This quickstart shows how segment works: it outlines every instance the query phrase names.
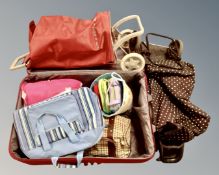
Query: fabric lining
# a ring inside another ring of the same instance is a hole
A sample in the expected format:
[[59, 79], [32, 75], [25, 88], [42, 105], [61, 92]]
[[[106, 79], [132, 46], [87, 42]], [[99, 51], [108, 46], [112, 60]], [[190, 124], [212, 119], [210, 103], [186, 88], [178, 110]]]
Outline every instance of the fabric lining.
[[[138, 73], [136, 72], [132, 72], [109, 70], [67, 70], [63, 71], [53, 71], [31, 72], [23, 81], [32, 82], [42, 80], [52, 79], [57, 78], [73, 78], [83, 82], [83, 85], [89, 87], [94, 79], [102, 74], [109, 72], [116, 72], [122, 76], [132, 90], [134, 101], [132, 110], [126, 113], [131, 119], [131, 152], [129, 158], [141, 158], [150, 157], [154, 154], [155, 150], [154, 140], [153, 135], [151, 124], [151, 120], [149, 112], [150, 110], [147, 104], [148, 103], [147, 88], [146, 89], [145, 74], [142, 72]], [[16, 133], [13, 126], [12, 132], [9, 149], [19, 158], [26, 158], [19, 148], [19, 146]], [[21, 93], [19, 93], [17, 104], [17, 109], [23, 107], [23, 105], [21, 97]], [[64, 156], [67, 157], [71, 156], [75, 157], [75, 155]], [[63, 132], [60, 133], [63, 134]]]

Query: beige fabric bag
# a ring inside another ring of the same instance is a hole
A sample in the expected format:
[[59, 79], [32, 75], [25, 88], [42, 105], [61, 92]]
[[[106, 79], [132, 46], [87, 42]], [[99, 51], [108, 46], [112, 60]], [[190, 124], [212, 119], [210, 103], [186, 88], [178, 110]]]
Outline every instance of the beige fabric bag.
[[116, 115], [118, 116], [107, 118], [105, 120], [105, 126], [104, 133], [100, 141], [95, 145], [91, 148], [87, 150], [86, 154], [90, 156], [113, 157], [125, 158], [129, 156], [131, 150], [131, 146], [130, 142], [131, 138], [130, 134], [131, 128], [131, 119], [126, 116]]

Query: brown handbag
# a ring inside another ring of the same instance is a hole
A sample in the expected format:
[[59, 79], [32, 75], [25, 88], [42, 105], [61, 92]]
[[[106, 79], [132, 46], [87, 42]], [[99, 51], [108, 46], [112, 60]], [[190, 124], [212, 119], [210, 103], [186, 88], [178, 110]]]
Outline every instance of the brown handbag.
[[[178, 145], [182, 144], [191, 140], [195, 137], [205, 132], [208, 126], [210, 119], [209, 115], [190, 101], [191, 94], [194, 87], [195, 79], [195, 74], [194, 65], [184, 61], [181, 59], [182, 47], [182, 42], [179, 40], [175, 40], [169, 37], [157, 34], [151, 33], [146, 34], [146, 43], [142, 43], [141, 47], [141, 51], [145, 58], [146, 64], [145, 70], [148, 77], [149, 81], [150, 92], [152, 96], [152, 101], [153, 117], [152, 121], [158, 132], [160, 142], [161, 141], [167, 145]], [[165, 47], [149, 44], [149, 36], [151, 35], [162, 37], [171, 40], [171, 42], [167, 48]]]

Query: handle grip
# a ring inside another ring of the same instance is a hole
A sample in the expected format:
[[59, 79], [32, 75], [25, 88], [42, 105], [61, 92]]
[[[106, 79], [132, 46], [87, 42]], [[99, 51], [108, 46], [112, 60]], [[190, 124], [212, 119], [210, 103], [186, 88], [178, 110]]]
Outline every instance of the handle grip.
[[30, 53], [28, 52], [15, 58], [11, 65], [9, 69], [11, 70], [15, 70], [20, 69], [24, 67], [25, 67], [25, 63], [19, 64], [18, 66], [18, 62], [25, 59], [25, 57]]
[[51, 146], [47, 137], [46, 134], [45, 128], [43, 124], [42, 119], [44, 116], [48, 115], [56, 117], [57, 120], [60, 125], [66, 133], [69, 139], [72, 143], [78, 142], [79, 140], [79, 136], [75, 135], [75, 134], [68, 124], [68, 123], [64, 117], [60, 115], [47, 113], [45, 113], [41, 115], [38, 119], [36, 124], [37, 128], [38, 131], [42, 142], [43, 149], [46, 151], [50, 150], [51, 148]]
[[[117, 30], [118, 27], [124, 23], [131, 20], [136, 19], [137, 22], [139, 27], [139, 31], [133, 32], [124, 36], [125, 37], [122, 37], [117, 41], [116, 42], [113, 46], [113, 50], [115, 51], [125, 42], [133, 38], [141, 36], [144, 32], [144, 28], [142, 24], [139, 16], [137, 15], [132, 15], [125, 17], [116, 22], [112, 27], [112, 31]], [[126, 28], [125, 32], [127, 30]]]

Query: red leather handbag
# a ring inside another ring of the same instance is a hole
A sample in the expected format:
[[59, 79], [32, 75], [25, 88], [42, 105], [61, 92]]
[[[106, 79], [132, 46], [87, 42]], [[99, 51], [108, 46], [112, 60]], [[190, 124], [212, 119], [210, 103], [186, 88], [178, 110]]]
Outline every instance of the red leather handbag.
[[35, 24], [34, 21], [30, 22], [29, 29], [29, 53], [25, 55], [24, 64], [28, 69], [66, 69], [88, 67], [100, 66], [111, 63], [115, 61], [112, 45], [111, 31], [110, 16], [110, 12], [98, 12], [95, 17], [91, 20], [78, 19], [76, 18], [65, 16], [44, 16], [40, 18], [38, 24]]

